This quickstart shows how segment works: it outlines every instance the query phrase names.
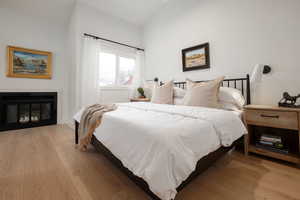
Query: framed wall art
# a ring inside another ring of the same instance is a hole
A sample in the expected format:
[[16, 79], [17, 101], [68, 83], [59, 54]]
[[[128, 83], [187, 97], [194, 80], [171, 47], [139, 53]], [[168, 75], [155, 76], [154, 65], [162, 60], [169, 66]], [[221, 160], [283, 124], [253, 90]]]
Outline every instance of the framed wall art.
[[52, 53], [50, 52], [36, 50], [21, 48], [20, 47], [8, 46], [7, 49], [7, 77], [26, 78], [49, 79], [51, 79], [52, 75]]
[[203, 44], [188, 48], [182, 50], [182, 54], [183, 70], [184, 72], [187, 71], [197, 70], [210, 68], [210, 62], [209, 47], [209, 43], [204, 43], [206, 44]]

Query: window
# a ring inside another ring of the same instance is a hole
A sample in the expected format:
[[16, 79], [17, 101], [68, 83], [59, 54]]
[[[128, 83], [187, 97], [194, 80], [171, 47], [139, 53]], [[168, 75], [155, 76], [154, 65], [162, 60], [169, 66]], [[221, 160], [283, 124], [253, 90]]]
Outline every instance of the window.
[[100, 71], [99, 69], [100, 77], [100, 85], [103, 86], [110, 85], [114, 85], [116, 81], [116, 57], [117, 59], [116, 55], [108, 53], [100, 53]]
[[100, 86], [127, 86], [132, 85], [135, 66], [135, 61], [134, 56], [123, 56], [116, 54], [118, 53], [105, 52], [101, 52], [99, 56], [100, 56], [99, 70], [100, 80]]
[[119, 84], [122, 85], [131, 85], [131, 84], [133, 80], [134, 70], [135, 64], [135, 60], [131, 58], [121, 57], [119, 57]]

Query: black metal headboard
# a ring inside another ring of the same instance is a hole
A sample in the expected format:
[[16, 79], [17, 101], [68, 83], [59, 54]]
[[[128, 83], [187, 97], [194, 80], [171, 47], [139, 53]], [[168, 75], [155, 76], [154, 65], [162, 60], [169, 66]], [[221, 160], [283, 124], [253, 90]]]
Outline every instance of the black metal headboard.
[[[229, 79], [225, 79], [221, 84], [222, 87], [231, 87], [240, 90], [246, 100], [246, 105], [251, 104], [251, 100], [250, 85], [250, 77], [248, 73], [247, 76], [245, 78]], [[177, 87], [184, 89], [186, 88], [186, 82], [174, 82], [174, 85]], [[203, 81], [194, 81], [198, 83], [201, 82], [206, 82], [210, 80], [205, 80]]]

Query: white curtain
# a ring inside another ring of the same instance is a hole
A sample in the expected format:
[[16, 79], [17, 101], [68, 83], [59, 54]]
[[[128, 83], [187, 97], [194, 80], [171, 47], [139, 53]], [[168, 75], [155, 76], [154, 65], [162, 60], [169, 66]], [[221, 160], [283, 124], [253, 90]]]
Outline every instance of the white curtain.
[[144, 51], [138, 50], [136, 52], [135, 71], [134, 69], [133, 81], [130, 90], [130, 98], [134, 98], [139, 96], [137, 89], [138, 87], [142, 87], [143, 82], [144, 70], [145, 60], [145, 56]]
[[77, 71], [79, 79], [79, 87], [77, 88], [78, 96], [78, 101], [76, 104], [77, 109], [100, 102], [100, 96], [99, 73], [99, 68], [101, 44], [100, 41], [89, 37], [83, 37], [82, 49], [81, 56], [81, 60], [79, 68]]

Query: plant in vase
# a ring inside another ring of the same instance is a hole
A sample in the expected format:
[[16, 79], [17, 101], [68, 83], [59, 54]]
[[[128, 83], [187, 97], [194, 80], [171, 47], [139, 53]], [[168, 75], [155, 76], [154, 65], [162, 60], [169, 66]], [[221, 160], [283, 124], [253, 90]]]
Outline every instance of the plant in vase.
[[146, 98], [144, 90], [142, 87], [139, 87], [137, 90], [140, 96], [138, 97], [141, 98]]

